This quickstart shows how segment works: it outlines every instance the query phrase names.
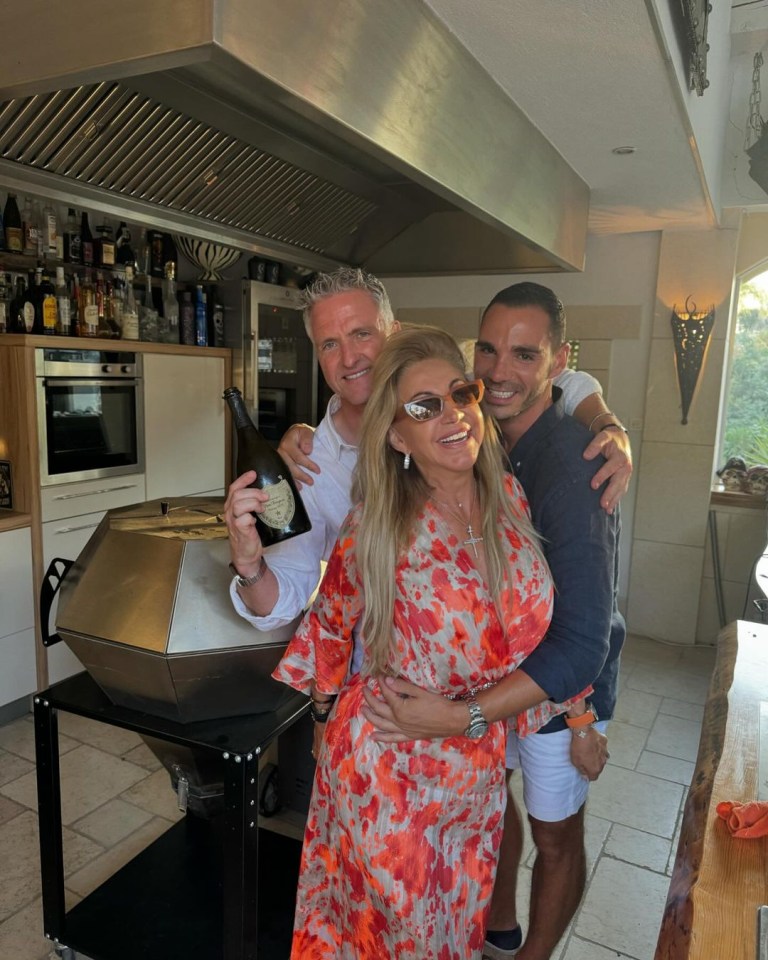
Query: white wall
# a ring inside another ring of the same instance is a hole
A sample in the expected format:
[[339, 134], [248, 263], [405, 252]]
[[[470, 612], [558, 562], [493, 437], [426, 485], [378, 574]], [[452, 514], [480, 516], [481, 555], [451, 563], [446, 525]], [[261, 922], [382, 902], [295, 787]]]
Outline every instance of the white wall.
[[[385, 282], [396, 311], [401, 308], [434, 308], [483, 307], [502, 287], [524, 280], [533, 280], [553, 288], [562, 299], [566, 308], [597, 306], [602, 307], [634, 305], [641, 307], [639, 332], [630, 339], [614, 339], [611, 344], [610, 381], [606, 396], [608, 404], [629, 427], [634, 450], [639, 455], [644, 413], [659, 254], [660, 235], [656, 232], [591, 238], [588, 244], [585, 272], [577, 274], [559, 274], [476, 276], [410, 279], [387, 278]], [[636, 482], [622, 505], [623, 529], [620, 589], [621, 598], [626, 598], [629, 574]], [[475, 337], [477, 329], [453, 330], [454, 334]]]

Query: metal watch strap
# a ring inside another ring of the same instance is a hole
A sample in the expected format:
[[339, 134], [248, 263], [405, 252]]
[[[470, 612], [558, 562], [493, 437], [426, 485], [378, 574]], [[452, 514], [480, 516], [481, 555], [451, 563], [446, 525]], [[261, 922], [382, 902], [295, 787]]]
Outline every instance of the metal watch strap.
[[478, 738], [486, 732], [488, 727], [488, 723], [476, 698], [474, 691], [470, 690], [464, 695], [463, 699], [469, 709], [470, 717], [469, 723], [463, 735], [473, 738]]
[[237, 570], [233, 563], [229, 563], [229, 567], [235, 578], [238, 585], [244, 587], [249, 587], [260, 581], [266, 573], [268, 568], [263, 554], [261, 560], [257, 573], [249, 577], [243, 577]]

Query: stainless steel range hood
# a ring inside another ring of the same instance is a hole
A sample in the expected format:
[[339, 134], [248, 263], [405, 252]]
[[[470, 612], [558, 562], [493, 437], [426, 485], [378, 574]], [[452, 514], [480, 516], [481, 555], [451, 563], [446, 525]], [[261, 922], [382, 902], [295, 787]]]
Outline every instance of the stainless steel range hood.
[[342, 262], [360, 264], [381, 275], [583, 269], [589, 188], [421, 0], [136, 0], [127, 7], [105, 7], [102, 0], [28, 0], [23, 4], [3, 4], [0, 15], [4, 54], [0, 95], [0, 178], [8, 183], [43, 187], [64, 203], [73, 196], [95, 208], [278, 257], [315, 269]]

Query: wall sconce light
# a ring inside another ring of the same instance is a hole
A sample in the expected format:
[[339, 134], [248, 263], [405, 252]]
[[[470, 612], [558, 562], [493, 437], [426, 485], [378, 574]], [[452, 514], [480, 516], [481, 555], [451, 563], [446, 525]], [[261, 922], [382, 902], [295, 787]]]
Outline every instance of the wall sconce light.
[[674, 343], [676, 371], [681, 398], [682, 414], [681, 424], [688, 424], [688, 412], [694, 395], [698, 379], [705, 360], [715, 319], [714, 305], [706, 312], [698, 312], [694, 301], [690, 296], [686, 299], [684, 311], [679, 311], [673, 306], [671, 321]]

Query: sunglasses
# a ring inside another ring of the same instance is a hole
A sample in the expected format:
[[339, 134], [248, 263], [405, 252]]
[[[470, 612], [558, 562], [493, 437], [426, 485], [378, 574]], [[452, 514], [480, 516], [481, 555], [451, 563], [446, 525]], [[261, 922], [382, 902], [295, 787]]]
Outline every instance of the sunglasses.
[[442, 414], [446, 400], [450, 398], [454, 406], [461, 409], [478, 404], [482, 400], [484, 393], [484, 383], [479, 380], [465, 383], [456, 387], [444, 396], [430, 395], [403, 404], [402, 408], [409, 417], [418, 422], [424, 422], [434, 419]]

